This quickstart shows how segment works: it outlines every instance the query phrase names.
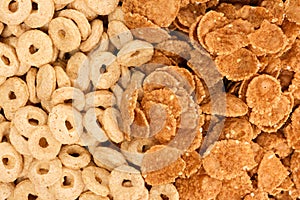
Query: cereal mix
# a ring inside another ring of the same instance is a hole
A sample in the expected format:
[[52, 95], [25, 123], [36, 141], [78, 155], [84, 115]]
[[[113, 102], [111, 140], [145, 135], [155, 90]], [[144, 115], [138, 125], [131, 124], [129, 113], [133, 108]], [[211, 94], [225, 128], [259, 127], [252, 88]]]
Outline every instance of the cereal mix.
[[0, 200], [300, 200], [300, 0], [0, 0]]

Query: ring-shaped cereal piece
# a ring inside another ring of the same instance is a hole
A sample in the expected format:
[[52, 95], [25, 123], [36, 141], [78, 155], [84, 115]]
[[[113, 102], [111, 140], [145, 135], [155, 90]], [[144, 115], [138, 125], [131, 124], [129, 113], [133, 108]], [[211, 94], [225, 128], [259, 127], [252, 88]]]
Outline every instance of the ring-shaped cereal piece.
[[[29, 199], [29, 196], [34, 197], [34, 198], [38, 196], [37, 195], [34, 185], [30, 180], [26, 179], [16, 185], [14, 192], [14, 199], [22, 199], [24, 200]], [[41, 200], [38, 198], [36, 198], [36, 200]]]
[[[14, 0], [16, 1], [8, 0], [1, 0], [0, 3], [0, 21], [6, 24], [11, 25], [17, 25], [22, 23], [29, 15], [32, 9], [32, 4], [31, 0]], [[18, 7], [13, 8], [10, 6], [12, 2], [16, 2], [16, 6]]]
[[20, 134], [14, 125], [12, 125], [10, 129], [10, 136], [9, 134], [10, 141], [11, 143], [18, 152], [23, 155], [31, 156], [31, 152], [29, 151], [28, 144], [28, 138], [25, 137]]
[[117, 8], [119, 1], [120, 0], [86, 0], [86, 2], [89, 8], [91, 9], [99, 15], [108, 15], [116, 9], [114, 8]]
[[71, 82], [68, 76], [63, 68], [59, 66], [55, 66], [54, 68], [56, 77], [57, 86], [58, 88], [65, 87], [69, 87], [71, 86]]
[[31, 153], [33, 157], [39, 160], [50, 160], [56, 158], [60, 150], [61, 146], [60, 142], [55, 139], [52, 133], [47, 125], [42, 125], [44, 126], [38, 126], [32, 133], [28, 140], [28, 146]]
[[80, 89], [72, 87], [61, 87], [63, 88], [56, 89], [53, 93], [51, 97], [51, 102], [53, 106], [55, 106], [59, 104], [62, 104], [68, 101], [68, 100], [72, 100], [72, 101], [71, 105], [77, 109], [79, 111], [83, 110], [85, 105], [85, 98], [84, 94]]
[[31, 65], [23, 63], [20, 63], [19, 69], [18, 70], [15, 75], [18, 76], [22, 76], [28, 72], [31, 68]]
[[14, 184], [10, 183], [0, 183], [0, 199], [13, 199]]
[[102, 196], [107, 196], [109, 193], [110, 192], [108, 186], [109, 179], [110, 173], [106, 170], [105, 169], [93, 166], [90, 166], [83, 169], [82, 174], [83, 181], [85, 185], [86, 188], [96, 194]]
[[91, 156], [89, 152], [83, 147], [78, 145], [67, 145], [63, 147], [62, 147], [60, 152], [58, 156], [61, 161], [63, 165], [71, 169], [77, 170], [85, 167], [89, 164], [91, 160]]
[[51, 96], [56, 87], [56, 74], [54, 69], [51, 65], [47, 64], [39, 68], [37, 73], [36, 82], [37, 85], [36, 88], [37, 97], [42, 100], [50, 100], [51, 98]]
[[21, 155], [16, 151], [12, 145], [6, 142], [2, 142], [1, 144], [0, 142], [0, 172], [1, 170], [0, 177], [0, 182], [2, 182], [6, 183], [15, 181], [19, 176], [22, 170], [23, 166], [23, 160]]
[[118, 49], [120, 49], [127, 43], [133, 40], [133, 36], [131, 32], [123, 22], [116, 20], [114, 20], [109, 22], [107, 32], [108, 35], [110, 40], [114, 46]]
[[154, 200], [161, 199], [161, 197], [162, 195], [166, 197], [167, 199], [172, 200], [179, 200], [179, 194], [176, 188], [173, 184], [165, 184], [167, 185], [163, 185], [153, 186], [150, 191], [149, 196], [149, 200]]
[[81, 34], [81, 38], [82, 40], [86, 40], [89, 36], [91, 33], [91, 26], [88, 21], [84, 14], [76, 10], [72, 9], [65, 9], [67, 10], [63, 10], [57, 15], [60, 17], [64, 17], [73, 20], [76, 24]]
[[91, 22], [91, 32], [90, 36], [85, 40], [87, 41], [83, 41], [80, 46], [80, 50], [83, 52], [87, 52], [92, 50], [99, 42], [103, 33], [103, 22], [101, 20], [97, 19], [96, 19]]
[[120, 166], [127, 165], [127, 162], [123, 154], [120, 152], [116, 150], [109, 147], [104, 147], [98, 146], [97, 148], [96, 146], [94, 153], [93, 151], [93, 156], [95, 164], [100, 167], [104, 168], [110, 171]]
[[59, 181], [58, 181], [52, 186], [51, 187], [52, 191], [54, 191], [56, 199], [59, 200], [64, 200], [69, 199], [67, 200], [76, 199], [78, 198], [84, 189], [84, 184], [82, 178], [82, 174], [80, 170], [74, 170], [66, 168], [63, 168], [62, 172], [62, 176], [61, 176]]
[[85, 107], [86, 109], [86, 110], [93, 107], [99, 107], [106, 108], [114, 106], [116, 103], [116, 98], [113, 93], [107, 90], [96, 90], [98, 91], [91, 92], [85, 95], [86, 103]]
[[18, 40], [16, 49], [19, 60], [23, 63], [26, 64], [33, 66], [39, 67], [50, 62], [51, 62], [53, 55], [53, 46], [51, 38], [45, 33], [39, 30], [29, 30], [31, 31], [27, 31], [20, 36]]
[[11, 123], [7, 121], [3, 121], [5, 122], [1, 122], [0, 125], [0, 142], [10, 142], [10, 129]]
[[37, 97], [36, 88], [36, 80], [37, 72], [37, 68], [29, 68], [31, 69], [27, 72], [26, 77], [26, 82], [28, 87], [29, 93], [29, 101], [35, 104], [38, 103], [40, 103], [41, 100]]
[[70, 19], [69, 19], [62, 17], [58, 17], [50, 21], [48, 32], [53, 41], [54, 45], [60, 50], [64, 52], [68, 52], [72, 51], [76, 49], [80, 46], [81, 38], [81, 34], [78, 28], [74, 22]]
[[145, 187], [144, 178], [143, 180], [142, 176], [139, 171], [134, 168], [129, 166], [124, 165], [114, 169], [111, 173], [111, 175], [109, 181], [109, 187], [114, 200], [133, 199], [148, 199], [148, 191]]
[[65, 144], [73, 144], [79, 141], [80, 136], [83, 131], [82, 121], [82, 117], [80, 113], [76, 109], [71, 106], [62, 104], [53, 107], [50, 113], [49, 114], [48, 120], [48, 124], [54, 136], [60, 143]]
[[0, 92], [1, 96], [0, 101], [0, 107], [2, 107], [4, 111], [5, 116], [8, 120], [12, 120], [13, 117], [16, 111], [21, 107], [25, 106], [28, 100], [29, 96], [28, 88], [25, 82], [21, 79], [17, 77], [12, 77], [8, 79], [1, 85], [0, 86]]
[[53, 17], [54, 13], [54, 2], [51, 0], [33, 0], [31, 1], [37, 4], [37, 10], [33, 10], [29, 16], [28, 16], [24, 22], [26, 25], [32, 28], [38, 28], [43, 26], [50, 22], [50, 21]]
[[22, 135], [28, 138], [31, 136], [32, 132], [36, 129], [38, 125], [43, 125], [47, 123], [47, 115], [41, 108], [29, 105], [28, 105], [17, 110], [17, 111], [13, 120], [12, 121], [18, 132]]
[[34, 184], [35, 185], [39, 187], [45, 187], [50, 186], [57, 182], [60, 178], [62, 174], [62, 164], [59, 159], [58, 160], [57, 158], [50, 161], [40, 160], [36, 160], [31, 163], [28, 175], [28, 177]]
[[0, 43], [0, 76], [9, 77], [15, 75], [18, 70], [20, 63], [19, 65], [19, 61], [16, 55], [15, 49], [12, 47], [6, 44], [2, 43]]
[[89, 21], [93, 20], [98, 16], [93, 10], [89, 8], [86, 2], [86, 0], [76, 0], [74, 1], [68, 5], [68, 9], [69, 8], [75, 9], [83, 13]]
[[107, 89], [111, 87], [118, 81], [121, 74], [121, 65], [117, 62], [116, 61], [116, 57], [112, 54], [108, 52], [103, 52], [101, 53], [96, 55], [92, 54], [90, 56], [90, 63], [91, 71], [90, 76], [92, 81], [94, 85], [97, 89]]

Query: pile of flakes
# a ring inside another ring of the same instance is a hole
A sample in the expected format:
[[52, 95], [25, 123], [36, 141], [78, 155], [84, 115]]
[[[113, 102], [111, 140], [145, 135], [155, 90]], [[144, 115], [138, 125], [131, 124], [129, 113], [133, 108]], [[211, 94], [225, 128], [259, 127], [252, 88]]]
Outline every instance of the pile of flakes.
[[2, 0], [0, 4], [0, 122], [0, 199], [83, 200], [91, 199], [108, 200], [162, 200], [166, 199], [175, 200], [296, 200], [300, 197], [300, 0], [295, 0], [126, 0]]

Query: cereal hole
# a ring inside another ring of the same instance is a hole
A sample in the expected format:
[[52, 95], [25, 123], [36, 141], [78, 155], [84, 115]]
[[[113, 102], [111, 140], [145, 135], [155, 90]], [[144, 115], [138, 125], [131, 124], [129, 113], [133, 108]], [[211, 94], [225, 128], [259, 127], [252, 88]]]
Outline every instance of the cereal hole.
[[49, 169], [40, 168], [38, 171], [39, 174], [42, 175], [47, 174], [49, 171]]
[[63, 30], [59, 30], [58, 32], [58, 36], [62, 39], [64, 39], [66, 35], [66, 32]]
[[107, 72], [107, 66], [104, 64], [103, 63], [99, 70], [100, 72], [100, 74], [102, 74], [106, 72]]
[[37, 48], [33, 45], [32, 44], [29, 48], [29, 52], [32, 54], [34, 54], [40, 49]]
[[18, 3], [14, 0], [12, 2], [11, 0], [8, 6], [9, 11], [13, 12], [13, 13], [17, 11], [18, 9]]
[[70, 156], [75, 157], [79, 157], [80, 155], [80, 154], [75, 152], [73, 153], [69, 153]]
[[64, 103], [67, 104], [72, 104], [73, 102], [73, 100], [71, 99], [68, 99], [64, 100]]
[[34, 126], [35, 126], [39, 125], [39, 121], [36, 119], [31, 118], [28, 120], [29, 124], [30, 124]]
[[95, 179], [100, 185], [102, 183], [102, 179], [100, 177], [96, 176], [95, 175]]
[[72, 130], [73, 128], [72, 124], [67, 120], [65, 121], [65, 125], [68, 130]]
[[6, 169], [10, 169], [14, 168], [15, 164], [15, 159], [12, 157], [7, 155], [2, 158], [2, 162], [4, 166]]
[[32, 10], [38, 10], [39, 8], [38, 9], [38, 4], [36, 2], [32, 2]]
[[162, 200], [169, 200], [169, 196], [168, 198], [165, 194], [161, 194], [160, 196]]
[[16, 96], [14, 92], [12, 91], [10, 91], [8, 97], [9, 95], [9, 99], [12, 100], [16, 99]]
[[73, 181], [74, 183], [74, 178], [72, 177], [64, 176], [63, 186], [68, 187], [68, 186], [72, 186]]
[[5, 135], [5, 137], [4, 135], [1, 141], [2, 142], [9, 142], [9, 140], [8, 136]]
[[1, 58], [2, 62], [6, 65], [10, 65], [10, 63], [11, 63], [9, 58], [4, 55], [2, 55]]
[[140, 51], [136, 51], [132, 54], [131, 55], [130, 57], [134, 57], [139, 55], [140, 53]]
[[39, 142], [39, 146], [43, 148], [47, 148], [49, 145], [46, 138], [42, 137], [43, 138], [40, 138]]
[[129, 180], [125, 179], [124, 181], [123, 179], [122, 186], [125, 187], [133, 187], [131, 180]]
[[31, 194], [28, 195], [28, 200], [35, 200], [39, 197], [38, 196]]

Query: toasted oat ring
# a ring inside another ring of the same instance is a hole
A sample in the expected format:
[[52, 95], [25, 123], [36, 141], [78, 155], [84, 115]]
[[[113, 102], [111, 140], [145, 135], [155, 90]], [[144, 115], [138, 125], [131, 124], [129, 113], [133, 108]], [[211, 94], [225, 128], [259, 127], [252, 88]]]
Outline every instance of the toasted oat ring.
[[60, 88], [65, 87], [69, 87], [71, 86], [71, 82], [68, 76], [62, 67], [58, 66], [55, 66], [54, 68], [56, 77], [57, 87]]
[[[31, 194], [31, 196], [35, 196], [37, 195], [35, 190], [34, 185], [30, 180], [26, 179], [16, 185], [14, 192], [14, 199], [21, 199], [25, 200], [30, 198], [28, 198]], [[36, 199], [39, 200], [39, 198]]]
[[60, 150], [61, 146], [60, 142], [57, 141], [54, 137], [52, 133], [47, 125], [42, 125], [44, 126], [38, 126], [32, 133], [28, 140], [28, 146], [31, 153], [33, 157], [39, 160], [50, 160], [56, 158]]
[[[8, 0], [1, 0], [0, 3], [0, 21], [6, 24], [11, 25], [17, 25], [22, 23], [29, 15], [32, 9], [32, 4], [31, 0], [14, 0], [16, 1]], [[17, 7], [15, 8], [11, 7], [11, 3], [13, 2], [16, 2]], [[12, 11], [10, 10], [11, 8], [12, 10]]]
[[32, 0], [32, 2], [36, 3], [38, 6], [37, 10], [33, 10], [29, 16], [28, 16], [24, 22], [26, 25], [32, 28], [38, 28], [43, 26], [47, 24], [53, 18], [55, 7], [54, 9], [54, 4], [53, 0]]
[[41, 100], [37, 97], [36, 88], [36, 81], [37, 69], [35, 68], [29, 68], [31, 69], [27, 72], [26, 76], [26, 80], [29, 92], [29, 98], [30, 102], [35, 103], [33, 104], [40, 103]]
[[81, 38], [81, 34], [78, 28], [74, 22], [70, 19], [69, 19], [62, 17], [58, 17], [54, 19], [49, 23], [49, 28], [48, 32], [53, 41], [54, 45], [60, 50], [64, 52], [68, 52], [72, 51], [76, 49], [80, 46]]
[[83, 181], [87, 189], [98, 195], [103, 196], [107, 196], [109, 193], [110, 192], [108, 186], [109, 179], [110, 173], [106, 170], [105, 169], [93, 166], [90, 166], [83, 169], [82, 174]]
[[28, 177], [34, 184], [35, 185], [39, 187], [45, 187], [53, 185], [53, 184], [59, 180], [62, 174], [62, 164], [59, 159], [56, 158], [50, 161], [40, 160], [36, 160], [31, 163], [28, 175]]
[[7, 121], [4, 121], [0, 123], [0, 142], [10, 142], [10, 127], [11, 123]]
[[150, 191], [149, 200], [156, 200], [161, 198], [161, 194], [162, 195], [166, 196], [169, 200], [179, 200], [179, 196], [178, 192], [176, 188], [173, 184], [167, 184], [165, 185], [153, 186]]
[[28, 144], [28, 138], [25, 137], [21, 135], [15, 127], [13, 124], [10, 129], [10, 141], [11, 143], [18, 152], [23, 155], [31, 156], [31, 152], [29, 151]]
[[68, 9], [69, 8], [75, 9], [83, 13], [89, 21], [94, 20], [98, 15], [92, 10], [88, 7], [85, 0], [76, 0], [74, 1], [68, 5]]
[[11, 199], [13, 198], [14, 184], [10, 183], [0, 183], [0, 199]]
[[50, 62], [53, 56], [53, 46], [52, 41], [48, 35], [43, 32], [39, 30], [31, 30], [24, 33], [19, 37], [16, 49], [19, 60], [24, 63], [33, 66], [39, 67]]
[[86, 0], [86, 2], [89, 8], [91, 9], [99, 15], [107, 15], [114, 11], [117, 6], [118, 6], [119, 0]]
[[97, 19], [96, 19], [92, 21], [91, 26], [91, 32], [90, 36], [85, 40], [87, 41], [83, 41], [80, 46], [80, 50], [83, 52], [87, 52], [92, 50], [99, 42], [103, 33], [103, 22], [101, 20]]
[[123, 22], [115, 20], [109, 22], [107, 32], [108, 35], [110, 40], [114, 46], [118, 49], [120, 49], [127, 43], [133, 40], [133, 35]]
[[39, 71], [37, 72], [36, 83], [37, 84], [36, 89], [37, 97], [42, 100], [50, 100], [51, 98], [51, 96], [56, 87], [56, 76], [54, 68], [51, 65], [47, 64], [45, 65], [40, 67]]
[[21, 172], [23, 167], [23, 163], [22, 156], [16, 151], [12, 145], [6, 142], [2, 142], [4, 143], [0, 143], [0, 161], [1, 159], [0, 166], [0, 172], [1, 170], [0, 177], [0, 182], [2, 182], [6, 183], [15, 181], [19, 176]]
[[48, 120], [48, 124], [54, 136], [60, 143], [65, 144], [73, 144], [79, 141], [80, 136], [83, 131], [82, 122], [82, 117], [80, 113], [74, 108], [72, 106], [61, 104], [58, 105], [52, 108], [51, 112], [49, 114]]
[[111, 107], [116, 104], [116, 98], [113, 93], [107, 90], [96, 90], [98, 91], [91, 92], [85, 95], [86, 103], [85, 108], [88, 109], [92, 107], [99, 107], [106, 108]]
[[15, 127], [20, 134], [28, 138], [30, 137], [32, 133], [37, 127], [37, 125], [43, 125], [47, 123], [47, 115], [43, 110], [39, 108], [34, 106], [29, 105], [18, 109], [13, 120], [12, 121]]
[[58, 156], [61, 161], [63, 164], [65, 166], [71, 169], [77, 170], [85, 167], [89, 164], [91, 160], [91, 156], [89, 152], [83, 147], [78, 145], [67, 145], [63, 147], [62, 148]]
[[0, 86], [0, 92], [1, 96], [0, 101], [0, 107], [2, 107], [4, 111], [5, 115], [5, 116], [8, 120], [12, 120], [14, 114], [18, 109], [26, 104], [28, 100], [29, 96], [28, 88], [27, 87], [26, 83], [21, 79], [17, 77], [13, 77], [8, 79], [1, 85]]
[[53, 186], [51, 186], [52, 191], [54, 191], [56, 199], [59, 200], [73, 199], [77, 199], [80, 195], [84, 189], [84, 184], [82, 179], [82, 175], [80, 170], [74, 170], [66, 168], [63, 168], [62, 175], [60, 178], [60, 180], [56, 182]]
[[6, 44], [2, 43], [0, 43], [0, 76], [8, 77], [11, 76], [15, 75], [18, 70], [19, 66], [19, 61], [16, 55], [15, 49], [12, 47]]
[[98, 53], [95, 57], [92, 53], [90, 56], [90, 61], [91, 71], [90, 76], [92, 81], [94, 85], [97, 89], [108, 89], [114, 85], [118, 80], [121, 74], [121, 68], [120, 64], [116, 61], [116, 57], [111, 53], [107, 52], [103, 52], [99, 54]]
[[85, 105], [85, 97], [83, 92], [79, 89], [72, 87], [63, 87], [54, 91], [51, 98], [51, 102], [53, 106], [55, 106], [59, 104], [64, 104], [62, 103], [69, 101], [67, 100], [72, 100], [72, 106], [76, 108], [79, 111], [83, 110]]
[[81, 38], [82, 40], [86, 40], [89, 36], [91, 33], [91, 26], [88, 21], [84, 14], [76, 10], [71, 9], [67, 9], [61, 11], [58, 16], [60, 17], [64, 17], [73, 20], [76, 24], [81, 34]]

